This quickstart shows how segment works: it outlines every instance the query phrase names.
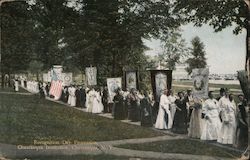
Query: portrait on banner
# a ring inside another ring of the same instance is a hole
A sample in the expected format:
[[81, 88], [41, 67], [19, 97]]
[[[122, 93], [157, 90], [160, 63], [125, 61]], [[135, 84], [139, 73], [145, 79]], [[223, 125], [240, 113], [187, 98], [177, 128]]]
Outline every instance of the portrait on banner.
[[63, 86], [69, 86], [73, 81], [73, 74], [71, 73], [62, 73], [62, 76]]
[[122, 87], [122, 78], [108, 78], [107, 80], [107, 84], [108, 90], [110, 97], [111, 101], [113, 101], [114, 95], [115, 97], [116, 91], [117, 89]]
[[200, 68], [198, 69], [193, 69], [192, 72], [193, 88], [193, 93], [194, 97], [201, 98], [207, 98], [208, 96], [208, 88], [209, 76], [208, 78], [209, 74], [209, 69], [207, 68]]
[[163, 90], [167, 89], [167, 74], [163, 73], [164, 72], [160, 72], [155, 75], [155, 79], [156, 95], [157, 99], [159, 99], [161, 95]]
[[97, 68], [95, 67], [87, 67], [85, 71], [86, 77], [86, 81], [88, 86], [98, 85], [97, 84]]
[[137, 89], [137, 72], [135, 71], [126, 71], [126, 76], [125, 74], [126, 78], [126, 88], [130, 90], [130, 89], [134, 88]]

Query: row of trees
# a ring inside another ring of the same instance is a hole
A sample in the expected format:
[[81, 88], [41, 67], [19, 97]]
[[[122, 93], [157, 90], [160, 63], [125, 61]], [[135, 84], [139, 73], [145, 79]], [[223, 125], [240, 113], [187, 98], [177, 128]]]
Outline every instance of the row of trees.
[[[129, 66], [135, 68], [145, 68], [152, 64], [147, 63], [147, 58], [143, 53], [147, 48], [143, 43], [142, 39], [159, 38], [165, 42], [165, 56], [170, 69], [173, 67], [187, 51], [182, 46], [184, 42], [180, 37], [178, 27], [184, 24], [191, 22], [198, 26], [207, 23], [214, 27], [215, 31], [219, 31], [233, 24], [236, 24], [235, 34], [239, 33], [242, 29], [247, 27], [246, 18], [248, 14], [246, 4], [241, 0], [228, 1], [224, 0], [197, 1], [195, 0], [160, 0], [158, 1], [148, 0], [44, 0], [28, 0], [27, 3], [24, 1], [18, 1], [10, 3], [3, 3], [1, 7], [1, 49], [2, 53], [1, 70], [2, 74], [6, 74], [25, 71], [29, 68], [39, 71], [48, 69], [54, 64], [59, 64], [64, 65], [66, 70], [77, 70], [84, 71], [85, 67], [90, 65], [97, 66], [101, 78], [112, 76], [120, 76], [124, 66]], [[202, 50], [202, 44], [201, 47], [195, 50]]]

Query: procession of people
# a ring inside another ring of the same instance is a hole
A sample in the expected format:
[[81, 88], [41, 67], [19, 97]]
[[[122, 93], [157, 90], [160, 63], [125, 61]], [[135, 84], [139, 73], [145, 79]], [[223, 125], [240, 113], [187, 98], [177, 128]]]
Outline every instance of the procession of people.
[[[160, 130], [168, 130], [177, 134], [187, 134], [188, 137], [209, 141], [217, 141], [218, 143], [230, 145], [241, 148], [247, 146], [248, 125], [247, 124], [247, 107], [246, 100], [242, 94], [238, 95], [239, 103], [240, 104], [236, 105], [233, 94], [226, 88], [221, 88], [219, 97], [215, 98], [213, 90], [208, 92], [208, 98], [198, 98], [193, 96], [192, 90], [182, 91], [179, 92], [175, 95], [172, 90], [166, 89], [162, 90], [159, 102], [156, 102], [153, 93], [145, 90], [141, 91], [134, 88], [123, 90], [117, 87], [113, 100], [110, 95], [107, 86], [101, 87], [92, 87], [94, 86], [85, 87], [82, 85], [71, 85], [62, 87], [62, 93], [59, 100], [69, 105], [69, 106], [82, 108], [89, 112], [94, 114], [107, 113], [112, 114], [115, 120], [129, 120], [132, 122], [140, 122], [143, 127], [154, 127]], [[49, 94], [50, 83], [42, 83], [27, 81], [26, 84], [28, 90], [36, 92], [38, 87], [41, 97], [54, 97]], [[15, 91], [18, 91], [18, 80], [14, 80]]]

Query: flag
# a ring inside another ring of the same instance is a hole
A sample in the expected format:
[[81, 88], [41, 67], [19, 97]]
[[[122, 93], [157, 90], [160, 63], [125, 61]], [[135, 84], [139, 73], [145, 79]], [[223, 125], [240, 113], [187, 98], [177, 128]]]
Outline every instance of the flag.
[[49, 94], [54, 96], [54, 99], [58, 100], [61, 96], [62, 92], [62, 89], [63, 85], [62, 87], [63, 82], [60, 80], [58, 78], [57, 73], [56, 75], [55, 71], [51, 71], [53, 72], [52, 75], [52, 80], [50, 89]]

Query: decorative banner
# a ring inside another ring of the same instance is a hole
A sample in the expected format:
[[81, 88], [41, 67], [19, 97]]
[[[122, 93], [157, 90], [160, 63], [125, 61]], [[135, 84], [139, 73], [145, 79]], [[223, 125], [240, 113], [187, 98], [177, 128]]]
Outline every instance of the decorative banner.
[[62, 74], [62, 78], [63, 84], [61, 85], [66, 86], [70, 86], [71, 82], [72, 84], [73, 78], [73, 74], [71, 73], [62, 73], [61, 76]]
[[97, 71], [96, 67], [88, 67], [88, 69], [87, 67], [85, 71], [87, 84], [89, 86], [97, 85]]
[[193, 88], [193, 96], [199, 98], [207, 98], [208, 96], [208, 86], [209, 76], [208, 78], [209, 74], [209, 69], [207, 68], [201, 68], [197, 69], [193, 69], [192, 72]]
[[167, 75], [166, 73], [158, 72], [160, 73], [156, 73], [155, 77], [155, 81], [156, 95], [159, 99], [160, 97], [160, 96], [163, 92], [166, 88], [167, 90]]
[[111, 101], [113, 102], [113, 99], [116, 93], [116, 91], [117, 89], [122, 87], [122, 78], [107, 78], [107, 85]]
[[172, 70], [150, 70], [151, 74], [151, 83], [154, 95], [154, 98], [156, 102], [159, 102], [160, 98], [161, 95], [163, 90], [167, 89], [171, 89], [172, 81]]
[[133, 88], [138, 89], [138, 82], [137, 75], [137, 71], [126, 71], [125, 74], [125, 81], [126, 87], [125, 85], [126, 89], [127, 89], [129, 90]]

